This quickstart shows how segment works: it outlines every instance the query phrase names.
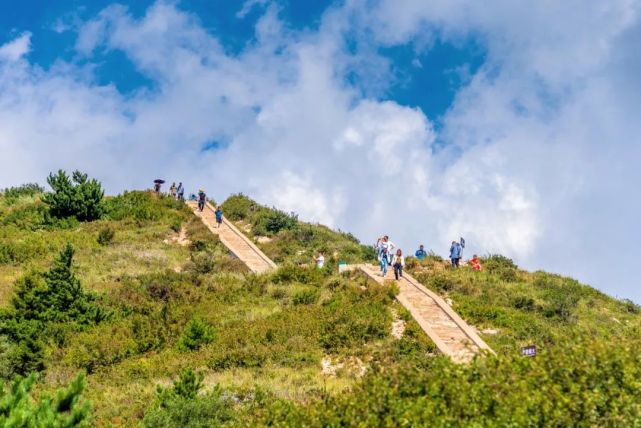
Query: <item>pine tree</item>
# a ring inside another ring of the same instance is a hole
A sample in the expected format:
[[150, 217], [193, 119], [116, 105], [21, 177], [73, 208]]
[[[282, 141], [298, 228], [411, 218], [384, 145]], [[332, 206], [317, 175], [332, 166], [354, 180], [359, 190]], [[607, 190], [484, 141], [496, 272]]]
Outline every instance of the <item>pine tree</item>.
[[57, 174], [50, 174], [47, 181], [53, 191], [44, 195], [42, 199], [49, 207], [49, 213], [56, 218], [66, 218], [73, 217], [80, 221], [91, 221], [99, 219], [103, 213], [102, 200], [104, 196], [104, 192], [100, 183], [94, 179], [89, 180], [87, 175], [78, 171], [74, 171], [71, 178], [63, 170], [59, 170]]

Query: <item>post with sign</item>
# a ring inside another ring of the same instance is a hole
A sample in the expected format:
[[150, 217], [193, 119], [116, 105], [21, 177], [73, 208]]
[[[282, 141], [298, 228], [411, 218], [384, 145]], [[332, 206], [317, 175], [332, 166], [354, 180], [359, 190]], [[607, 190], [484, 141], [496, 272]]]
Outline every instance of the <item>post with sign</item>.
[[537, 352], [536, 346], [534, 345], [531, 345], [523, 347], [521, 349], [522, 356], [531, 357], [532, 357], [536, 356]]

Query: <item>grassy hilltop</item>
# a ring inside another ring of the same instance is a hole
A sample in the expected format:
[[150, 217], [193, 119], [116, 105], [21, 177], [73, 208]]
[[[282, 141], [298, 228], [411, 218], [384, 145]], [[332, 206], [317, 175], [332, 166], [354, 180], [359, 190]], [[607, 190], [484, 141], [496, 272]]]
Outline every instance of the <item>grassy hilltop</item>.
[[[355, 272], [337, 275], [335, 261], [359, 262], [373, 261], [373, 252], [349, 234], [298, 221], [295, 215], [264, 207], [239, 194], [222, 203], [225, 214], [277, 263], [280, 269], [265, 275], [250, 274], [185, 206], [168, 197], [157, 197], [147, 192], [129, 192], [101, 199], [93, 221], [52, 214], [51, 201], [36, 185], [7, 189], [0, 197], [0, 376], [8, 381], [37, 372], [30, 395], [40, 403], [62, 391], [75, 398], [72, 405], [54, 407], [65, 417], [78, 413], [77, 425], [118, 426], [492, 426], [633, 426], [641, 424], [641, 339], [641, 309], [629, 301], [619, 301], [573, 280], [553, 274], [521, 271], [507, 258], [495, 255], [484, 260], [484, 271], [452, 270], [438, 257], [408, 261], [408, 268], [421, 283], [451, 300], [455, 310], [479, 331], [498, 356], [484, 356], [467, 365], [456, 365], [436, 353], [435, 346], [394, 298], [395, 286], [374, 284]], [[520, 357], [520, 346], [536, 343], [540, 354], [534, 358]], [[310, 261], [322, 250], [328, 263], [324, 270], [315, 269]], [[2, 423], [10, 412], [0, 409]], [[79, 407], [89, 400], [92, 410]], [[12, 396], [6, 387], [4, 398]]]

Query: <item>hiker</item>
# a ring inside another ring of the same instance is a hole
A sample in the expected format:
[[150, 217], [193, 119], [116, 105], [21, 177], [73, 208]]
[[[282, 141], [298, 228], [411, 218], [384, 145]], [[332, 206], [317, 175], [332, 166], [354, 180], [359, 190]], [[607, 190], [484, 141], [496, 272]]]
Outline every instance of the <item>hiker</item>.
[[476, 254], [474, 254], [473, 257], [468, 263], [472, 268], [473, 269], [477, 271], [481, 271], [482, 268], [481, 267], [480, 260]]
[[452, 244], [450, 250], [450, 256], [452, 267], [456, 268], [460, 267], [459, 266], [461, 255], [461, 248], [460, 244], [455, 241], [452, 241]]
[[159, 194], [161, 189], [161, 183], [159, 182], [155, 182], [154, 185], [154, 192], [157, 194]]
[[392, 262], [392, 252], [394, 248], [396, 248], [395, 244], [391, 241], [390, 241], [388, 236], [386, 235], [385, 235], [382, 240], [382, 244], [381, 242], [382, 247], [386, 250], [387, 258], [387, 264], [391, 264]]
[[325, 259], [322, 253], [323, 252], [319, 252], [317, 257], [315, 259], [316, 266], [318, 269], [322, 269], [324, 267], [324, 263]]
[[404, 257], [403, 257], [401, 249], [397, 249], [396, 253], [394, 256], [392, 265], [394, 270], [395, 278], [398, 281], [400, 276], [401, 278], [403, 275], [402, 271], [405, 264]]
[[381, 272], [381, 276], [385, 277], [387, 273], [387, 267], [389, 263], [388, 256], [388, 251], [386, 247], [382, 247], [379, 257], [380, 268]]
[[183, 201], [184, 201], [184, 188], [182, 182], [180, 182], [177, 188], [177, 196], [178, 200]]
[[420, 244], [419, 249], [415, 252], [415, 256], [417, 260], [423, 260], [427, 257], [427, 253], [424, 249], [424, 245]]
[[204, 209], [204, 208], [206, 201], [206, 195], [203, 189], [199, 189], [198, 198], [198, 208], [201, 213]]
[[219, 228], [222, 222], [223, 218], [223, 214], [222, 210], [220, 206], [219, 205], [216, 209], [215, 213], [215, 217], [217, 225], [217, 228]]
[[170, 188], [170, 193], [173, 198], [176, 199], [177, 195], [177, 189], [176, 184], [177, 183], [173, 182]]

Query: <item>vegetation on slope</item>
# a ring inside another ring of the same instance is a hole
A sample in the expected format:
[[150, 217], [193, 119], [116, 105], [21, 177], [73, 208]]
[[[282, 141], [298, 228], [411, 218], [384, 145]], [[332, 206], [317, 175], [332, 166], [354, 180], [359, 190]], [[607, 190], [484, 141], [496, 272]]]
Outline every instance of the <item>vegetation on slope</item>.
[[[36, 394], [49, 394], [74, 380], [79, 372], [86, 372], [88, 386], [83, 395], [92, 402], [96, 425], [159, 426], [476, 426], [633, 426], [641, 420], [641, 363], [638, 352], [641, 317], [636, 304], [618, 301], [569, 279], [541, 272], [525, 273], [501, 256], [485, 259], [482, 273], [464, 267], [455, 271], [433, 256], [421, 262], [408, 259], [408, 269], [425, 285], [453, 300], [454, 308], [472, 324], [489, 333], [482, 336], [498, 353], [459, 367], [436, 353], [433, 344], [394, 299], [395, 287], [377, 285], [355, 272], [336, 274], [336, 261], [360, 262], [373, 259], [373, 252], [349, 235], [297, 221], [296, 216], [261, 206], [239, 194], [223, 203], [224, 213], [253, 237], [261, 237], [259, 244], [281, 267], [265, 275], [252, 275], [182, 203], [146, 192], [130, 192], [100, 201], [101, 219], [86, 222], [73, 215], [57, 218], [42, 200], [40, 187], [30, 185], [5, 191], [0, 198], [0, 296], [6, 322], [41, 322], [39, 365], [30, 368], [41, 372]], [[11, 379], [18, 371], [8, 351], [20, 345], [20, 338], [3, 329], [0, 364], [4, 378]], [[61, 291], [72, 290], [70, 304], [32, 313], [22, 302], [57, 302]], [[319, 250], [326, 254], [327, 268], [320, 270], [308, 265]], [[536, 358], [520, 357], [519, 347], [535, 343], [540, 351]], [[401, 340], [391, 335], [393, 321], [407, 322]]]

